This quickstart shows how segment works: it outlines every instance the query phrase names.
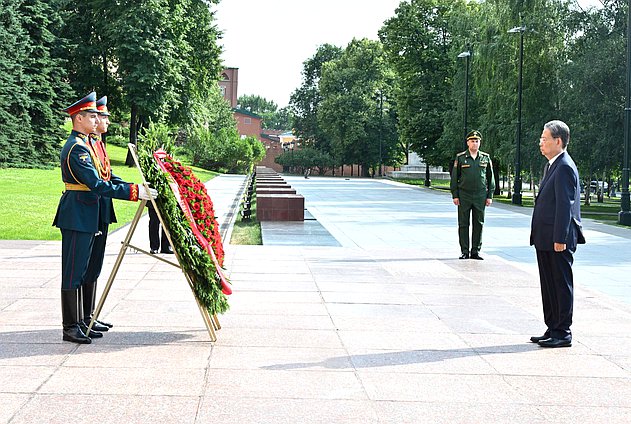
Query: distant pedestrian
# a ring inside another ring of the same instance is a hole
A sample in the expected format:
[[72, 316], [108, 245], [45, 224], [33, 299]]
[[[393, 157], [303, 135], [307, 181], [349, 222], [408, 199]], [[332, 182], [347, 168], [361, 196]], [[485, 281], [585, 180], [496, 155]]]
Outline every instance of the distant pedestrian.
[[306, 168], [306, 169], [304, 173], [304, 178], [307, 179], [309, 178], [311, 172], [311, 168], [310, 167]]
[[[450, 187], [454, 204], [458, 207], [458, 232], [461, 251], [460, 259], [473, 259], [480, 260], [484, 259], [479, 255], [482, 244], [482, 232], [486, 206], [491, 206], [495, 183], [490, 155], [479, 150], [482, 137], [479, 131], [473, 130], [467, 136], [467, 143], [468, 149], [458, 154], [455, 159], [451, 177]], [[472, 216], [472, 233], [470, 246], [469, 229]]]
[[535, 203], [531, 226], [530, 244], [535, 246], [539, 271], [544, 318], [547, 329], [543, 335], [529, 338], [532, 342], [548, 348], [569, 347], [572, 343], [571, 327], [573, 314], [573, 275], [572, 271], [573, 255], [578, 244], [586, 243], [582, 231], [580, 211], [580, 192], [579, 175], [575, 163], [567, 152], [567, 148], [570, 138], [570, 130], [564, 122], [556, 120], [545, 123], [539, 144], [541, 153], [548, 159]]
[[151, 254], [163, 253], [168, 254], [172, 254], [174, 253], [164, 230], [164, 228], [161, 229], [161, 224], [158, 216], [151, 202], [147, 202], [149, 217], [149, 224], [148, 228], [149, 232], [150, 250]]

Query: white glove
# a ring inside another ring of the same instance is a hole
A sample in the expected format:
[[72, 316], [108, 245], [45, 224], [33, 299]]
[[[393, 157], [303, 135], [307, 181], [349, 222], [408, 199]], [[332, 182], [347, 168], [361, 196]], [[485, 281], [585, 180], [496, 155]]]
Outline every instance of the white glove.
[[147, 191], [143, 185], [138, 185], [138, 198], [144, 200], [149, 200], [154, 199], [157, 197], [158, 193], [156, 189], [150, 188], [148, 193]]

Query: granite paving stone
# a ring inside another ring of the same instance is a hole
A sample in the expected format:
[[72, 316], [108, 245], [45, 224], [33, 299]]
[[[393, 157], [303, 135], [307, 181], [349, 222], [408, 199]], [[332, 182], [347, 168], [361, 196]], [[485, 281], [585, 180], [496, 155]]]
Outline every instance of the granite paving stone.
[[374, 411], [372, 402], [357, 400], [298, 399], [292, 397], [280, 398], [262, 398], [240, 397], [236, 403], [232, 396], [226, 397], [220, 396], [211, 398], [205, 398], [199, 412], [199, 422], [212, 422], [218, 424], [295, 424], [297, 419], [314, 424], [344, 423], [349, 424], [378, 424], [383, 423], [378, 414]]

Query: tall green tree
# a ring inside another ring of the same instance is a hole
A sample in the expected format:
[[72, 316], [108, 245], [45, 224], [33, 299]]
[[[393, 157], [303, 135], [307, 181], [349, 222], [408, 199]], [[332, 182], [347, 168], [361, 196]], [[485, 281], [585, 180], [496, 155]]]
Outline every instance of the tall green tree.
[[0, 122], [2, 129], [0, 136], [0, 166], [21, 166], [30, 167], [55, 163], [57, 154], [57, 140], [62, 137], [61, 128], [63, 121], [61, 106], [67, 100], [69, 88], [66, 82], [65, 64], [57, 55], [56, 46], [61, 42], [57, 34], [61, 19], [51, 2], [36, 0], [19, 1], [0, 1], [0, 19], [2, 23], [0, 33]]
[[288, 108], [283, 108], [279, 109], [277, 104], [273, 101], [268, 100], [258, 95], [243, 95], [238, 97], [238, 107], [248, 110], [263, 117], [263, 128], [267, 129], [282, 130], [292, 130], [291, 119]]
[[319, 124], [317, 116], [319, 107], [322, 100], [319, 85], [322, 74], [322, 68], [324, 64], [330, 61], [338, 59], [341, 55], [343, 50], [339, 47], [329, 44], [323, 44], [317, 48], [317, 52], [303, 63], [302, 76], [302, 85], [292, 93], [289, 106], [293, 120], [295, 134], [307, 145], [314, 147], [324, 152], [331, 152], [331, 145], [330, 141], [324, 133]]
[[28, 93], [21, 87], [21, 82], [27, 55], [28, 47], [26, 32], [22, 26], [17, 2], [10, 0], [0, 0], [0, 129], [0, 166], [9, 166], [23, 162], [21, 158], [24, 153], [22, 146], [26, 146], [30, 137], [30, 120], [25, 107], [28, 101]]
[[380, 42], [365, 39], [359, 40], [353, 39], [346, 48], [339, 59], [327, 62], [323, 66], [319, 87], [322, 98], [317, 115], [318, 123], [331, 141], [334, 155], [346, 164], [360, 164], [363, 176], [369, 176], [369, 170], [380, 163], [380, 146], [383, 158], [384, 143], [386, 152], [390, 152], [392, 144], [396, 145], [396, 137], [385, 132], [390, 129], [394, 129], [394, 125], [386, 125], [384, 119], [392, 115], [382, 116], [384, 97], [386, 101], [393, 97], [391, 90], [394, 79], [388, 65]]
[[436, 163], [437, 151], [437, 142], [443, 132], [443, 117], [451, 105], [449, 101], [453, 61], [450, 57], [452, 38], [449, 26], [450, 14], [463, 11], [463, 1], [431, 0], [412, 0], [408, 2], [401, 2], [394, 17], [388, 19], [380, 30], [379, 35], [390, 63], [395, 71], [400, 89], [396, 91], [399, 120], [399, 132], [406, 149], [415, 151], [429, 164]]
[[55, 163], [59, 151], [55, 143], [50, 143], [50, 138], [57, 139], [64, 136], [61, 127], [64, 118], [61, 111], [62, 106], [68, 99], [70, 92], [66, 79], [65, 66], [67, 62], [56, 56], [55, 48], [60, 40], [55, 34], [59, 30], [61, 25], [60, 16], [50, 2], [38, 0], [25, 0], [20, 3], [20, 12], [23, 17], [23, 26], [27, 34], [30, 46], [24, 68], [25, 86], [28, 93], [27, 112], [30, 118], [30, 126], [35, 135], [32, 139], [29, 148], [29, 152], [38, 163]]
[[507, 33], [512, 27], [524, 27], [524, 45], [521, 129], [521, 142], [520, 159], [522, 172], [539, 174], [543, 160], [538, 148], [538, 142], [543, 123], [552, 119], [560, 119], [560, 94], [562, 90], [561, 75], [567, 62], [565, 42], [568, 36], [567, 21], [569, 11], [567, 2], [560, 0], [514, 0], [508, 1], [490, 0], [480, 4], [479, 21], [472, 33], [474, 53], [473, 80], [475, 92], [481, 102], [477, 121], [484, 136], [484, 147], [503, 168], [513, 170], [516, 159], [516, 145], [520, 33]]
[[612, 174], [618, 177], [623, 155], [623, 143], [626, 63], [624, 54], [626, 47], [627, 1], [608, 1], [606, 7], [585, 11], [577, 11], [572, 16], [572, 32], [578, 35], [569, 39], [568, 54], [570, 59], [561, 76], [564, 82], [564, 89], [561, 95], [560, 107], [562, 116], [566, 116], [571, 125], [572, 135], [570, 148], [585, 181], [602, 178], [602, 173]]
[[112, 105], [114, 110], [126, 110], [130, 121], [130, 142], [135, 143], [139, 129], [148, 125], [149, 121], [162, 121], [172, 125], [184, 125], [194, 119], [192, 115], [195, 102], [204, 102], [218, 77], [220, 69], [220, 48], [217, 43], [220, 33], [215, 26], [214, 17], [208, 6], [218, 1], [186, 0], [124, 0], [114, 3], [103, 0], [89, 0], [81, 3], [64, 1], [64, 10], [68, 24], [66, 32], [79, 57], [83, 58], [72, 76], [75, 89], [97, 89], [100, 93], [113, 97]]

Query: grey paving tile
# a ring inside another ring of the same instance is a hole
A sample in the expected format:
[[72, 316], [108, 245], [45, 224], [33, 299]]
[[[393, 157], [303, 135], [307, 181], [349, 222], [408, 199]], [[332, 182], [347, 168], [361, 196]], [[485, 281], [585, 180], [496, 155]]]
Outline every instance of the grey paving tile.
[[[58, 366], [65, 361], [68, 355], [76, 351], [76, 345], [69, 343], [61, 343], [61, 331], [57, 331], [59, 343], [46, 343], [24, 342], [20, 343], [0, 342], [0, 367], [5, 366], [46, 366], [51, 367]], [[4, 333], [0, 333], [0, 339], [5, 338], [2, 337]]]
[[361, 330], [342, 330], [338, 331], [339, 337], [350, 352], [354, 352], [367, 349], [414, 350], [422, 349], [443, 350], [463, 350], [469, 347], [458, 334], [442, 331], [437, 337], [436, 327], [434, 327], [426, 332], [409, 329], [405, 332], [403, 329], [377, 330], [368, 328]]
[[253, 304], [262, 303], [322, 303], [322, 298], [319, 292], [313, 291], [292, 291], [284, 292], [274, 291], [270, 292], [264, 291], [238, 291], [232, 295], [230, 299], [231, 307], [235, 305], [241, 305], [245, 307], [253, 306]]
[[231, 311], [236, 314], [243, 313], [266, 315], [282, 315], [286, 316], [295, 315], [314, 316], [319, 315], [324, 316], [328, 315], [326, 308], [322, 303], [298, 303], [294, 302], [266, 303], [248, 303], [244, 305], [237, 303], [231, 307]]
[[[571, 418], [573, 422], [587, 424], [592, 423], [625, 424], [631, 422], [631, 409], [627, 407], [613, 407], [609, 406], [605, 407], [574, 405], [570, 408], [571, 412]], [[567, 423], [568, 419], [568, 408], [565, 406], [555, 406], [545, 405], [545, 414], [546, 422], [551, 423]]]
[[104, 395], [146, 395], [148, 390], [155, 396], [201, 396], [205, 377], [205, 370], [200, 368], [153, 368], [149, 367], [137, 368], [100, 368], [91, 366], [83, 367], [63, 367], [59, 369], [39, 388], [38, 393], [43, 394], [75, 394], [96, 393]]
[[546, 406], [556, 406], [565, 408], [584, 407], [604, 407], [631, 408], [631, 378], [602, 378], [559, 376], [550, 377], [546, 376], [504, 376], [506, 382], [523, 396], [525, 402]]
[[56, 366], [36, 366], [14, 365], [4, 365], [0, 367], [0, 393], [33, 393], [46, 381], [56, 372]]
[[354, 367], [344, 349], [322, 348], [311, 347], [307, 348], [283, 347], [242, 347], [218, 346], [213, 351], [210, 366], [214, 368], [241, 369], [284, 370], [290, 371], [295, 370], [307, 370], [352, 371]]
[[631, 378], [631, 374], [615, 363], [601, 356], [595, 355], [573, 355], [569, 357], [565, 354], [556, 350], [538, 349], [530, 351], [509, 354], [487, 353], [483, 358], [501, 374], [538, 376], [547, 377], [557, 376], [572, 377], [588, 377], [609, 378], [614, 377]]
[[225, 331], [221, 331], [219, 339], [215, 346], [281, 347], [322, 348], [332, 349], [341, 348], [343, 345], [337, 332], [333, 330], [309, 329], [280, 329], [274, 328], [270, 329], [252, 328], [230, 328]]
[[[198, 396], [174, 396], [126, 395], [122, 396], [112, 395], [106, 395], [97, 391], [87, 394], [37, 394], [19, 411], [11, 422], [17, 424], [47, 423], [92, 422], [97, 421], [101, 424], [140, 423], [194, 423], [199, 400]], [[90, 413], [86, 418], [86, 410], [80, 405], [94, 405], [95, 396], [99, 399], [98, 411]]]
[[401, 318], [412, 318], [429, 319], [436, 318], [435, 314], [427, 308], [421, 305], [376, 304], [336, 303], [329, 303], [327, 307], [330, 314], [333, 318], [342, 317], [380, 317], [385, 320]]
[[386, 318], [377, 316], [335, 316], [331, 318], [336, 328], [340, 330], [372, 330], [378, 333], [390, 331], [405, 332], [417, 331], [420, 333], [442, 334], [455, 332], [445, 322], [434, 317], [398, 317], [390, 316]]
[[212, 347], [211, 342], [191, 344], [139, 345], [103, 344], [108, 340], [100, 339], [95, 341], [87, 349], [83, 349], [72, 355], [64, 362], [64, 367], [122, 368], [188, 369], [202, 369], [207, 367], [211, 355]]
[[[404, 424], [432, 423], [437, 424], [463, 424], [486, 423], [511, 424], [548, 424], [556, 421], [551, 421], [546, 410], [535, 406], [512, 403], [466, 403], [455, 399], [450, 401], [436, 402], [421, 401], [417, 402], [397, 402], [379, 401], [374, 403], [374, 407], [378, 412], [382, 422]], [[557, 422], [568, 422], [565, 420]], [[574, 413], [572, 415], [574, 421]]]
[[2, 408], [0, 408], [0, 422], [6, 423], [10, 422], [10, 420], [15, 414], [28, 400], [32, 395], [28, 394], [4, 393], [0, 393], [0, 405], [2, 405]]
[[309, 329], [322, 330], [336, 329], [330, 317], [326, 315], [314, 315], [310, 316], [292, 315], [291, 316], [279, 315], [243, 314], [230, 313], [221, 319], [222, 326], [227, 330], [231, 328], [275, 329], [300, 329], [305, 330]]
[[357, 424], [376, 424], [381, 422], [373, 409], [372, 402], [358, 400], [298, 399], [290, 397], [286, 398], [279, 398], [272, 402], [269, 398], [253, 398], [241, 397], [237, 403], [232, 397], [223, 397], [209, 396], [204, 398], [199, 413], [198, 422], [212, 422], [218, 424], [290, 424], [301, 423], [324, 424], [338, 423]]
[[317, 287], [315, 283], [311, 281], [267, 281], [245, 280], [241, 280], [234, 278], [230, 279], [233, 288], [233, 292], [250, 291], [259, 291], [264, 290], [268, 292], [314, 291], [317, 291]]
[[322, 297], [326, 303], [363, 304], [379, 304], [402, 305], [418, 305], [421, 303], [418, 298], [413, 294], [408, 293], [370, 292], [348, 292], [335, 291], [331, 292], [323, 292]]
[[363, 400], [367, 399], [363, 388], [354, 372], [350, 371], [319, 371], [297, 370], [288, 371], [280, 370], [252, 370], [210, 369], [211, 378], [207, 384], [207, 391], [217, 396], [256, 398], [330, 399]]
[[472, 349], [465, 350], [447, 349], [438, 349], [418, 348], [420, 349], [402, 350], [395, 351], [381, 349], [377, 350], [373, 349], [350, 350], [350, 358], [354, 367], [360, 371], [384, 373], [384, 374], [397, 373], [448, 374], [494, 375], [496, 371], [480, 354]]
[[415, 373], [381, 373], [358, 370], [359, 377], [368, 394], [369, 398], [373, 400], [404, 402], [449, 402], [455, 400], [466, 403], [491, 404], [519, 403], [522, 397], [502, 376], [496, 375], [429, 374]]

